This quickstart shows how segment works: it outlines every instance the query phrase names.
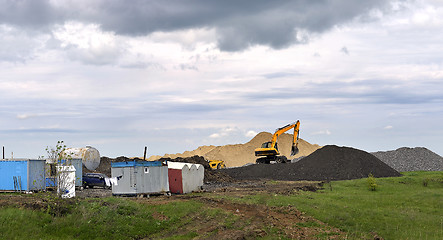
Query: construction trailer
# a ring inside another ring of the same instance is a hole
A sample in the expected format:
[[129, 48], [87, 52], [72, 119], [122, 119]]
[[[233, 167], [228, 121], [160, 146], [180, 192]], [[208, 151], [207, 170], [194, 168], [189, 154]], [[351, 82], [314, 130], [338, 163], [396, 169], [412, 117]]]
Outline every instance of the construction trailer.
[[165, 193], [169, 193], [168, 170], [168, 166], [160, 161], [128, 161], [124, 162], [111, 162], [111, 173], [112, 191], [113, 195], [145, 195]]
[[186, 163], [178, 162], [168, 162], [169, 188], [171, 193], [175, 193], [179, 194], [188, 193], [200, 190], [203, 185], [204, 173], [204, 169], [203, 165], [199, 164]]
[[0, 161], [0, 191], [37, 191], [45, 189], [45, 160], [29, 159], [4, 159]]

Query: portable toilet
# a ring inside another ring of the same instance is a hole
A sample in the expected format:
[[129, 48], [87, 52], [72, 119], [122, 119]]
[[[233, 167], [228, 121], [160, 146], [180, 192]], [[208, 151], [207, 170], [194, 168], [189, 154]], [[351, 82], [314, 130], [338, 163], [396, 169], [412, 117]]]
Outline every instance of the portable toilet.
[[168, 167], [160, 161], [128, 161], [124, 162], [111, 162], [111, 173], [112, 191], [113, 195], [140, 195], [160, 193], [164, 193], [169, 192], [168, 173]]
[[203, 165], [199, 164], [195, 164], [178, 162], [168, 162], [168, 167], [169, 181], [170, 193], [187, 193], [200, 190], [203, 185], [204, 173], [204, 169]]
[[0, 191], [36, 191], [45, 189], [45, 160], [29, 159], [12, 159], [10, 160], [6, 159], [4, 160], [0, 160]]

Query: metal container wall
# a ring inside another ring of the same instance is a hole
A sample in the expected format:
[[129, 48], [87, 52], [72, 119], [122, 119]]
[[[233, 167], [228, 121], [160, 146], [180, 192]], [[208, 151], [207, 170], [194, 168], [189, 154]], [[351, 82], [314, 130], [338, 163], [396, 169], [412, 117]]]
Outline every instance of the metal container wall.
[[156, 161], [151, 162], [145, 161], [130, 161], [126, 162], [119, 162], [111, 163], [111, 177], [117, 180], [117, 185], [112, 185], [112, 191], [114, 195], [128, 195], [147, 194], [167, 192], [169, 191], [168, 171], [168, 167], [162, 164], [162, 162]]
[[[170, 173], [169, 179], [175, 181], [172, 183], [170, 182], [170, 188], [172, 193], [189, 193], [193, 191], [198, 191], [203, 185], [204, 173], [204, 169], [203, 165], [199, 164], [195, 164], [178, 162], [168, 162], [169, 173]], [[175, 186], [179, 184], [182, 186]], [[180, 173], [175, 172], [178, 170]], [[179, 177], [182, 179], [177, 179]]]
[[[23, 190], [24, 191], [41, 190], [45, 189], [45, 179], [44, 170], [45, 160], [18, 159], [12, 160], [0, 160], [0, 190], [3, 191]], [[18, 182], [18, 186], [14, 186], [14, 177]]]
[[28, 177], [29, 175], [28, 182], [29, 190], [42, 190], [46, 188], [45, 183], [45, 160], [29, 160], [28, 163]]
[[71, 159], [71, 164], [74, 166], [75, 170], [75, 186], [77, 187], [81, 187], [82, 185], [82, 166], [82, 159]]

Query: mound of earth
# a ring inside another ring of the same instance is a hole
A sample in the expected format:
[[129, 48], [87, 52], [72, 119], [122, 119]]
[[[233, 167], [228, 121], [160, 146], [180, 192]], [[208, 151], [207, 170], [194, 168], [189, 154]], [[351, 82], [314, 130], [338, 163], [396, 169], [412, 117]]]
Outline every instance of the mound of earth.
[[244, 167], [219, 170], [225, 173], [236, 179], [262, 179], [285, 180], [295, 181], [300, 180], [324, 181], [333, 180], [343, 180], [364, 178], [371, 174], [375, 177], [391, 177], [400, 176], [402, 175], [371, 154], [361, 150], [347, 147], [340, 147], [333, 145], [328, 145], [323, 147], [306, 157], [294, 163], [278, 164], [255, 164]]
[[146, 160], [151, 161], [155, 161], [161, 158], [169, 158], [173, 159], [178, 158], [186, 158], [191, 157], [196, 155], [199, 156], [203, 156], [207, 153], [217, 147], [212, 145], [211, 145], [209, 146], [201, 146], [194, 150], [190, 151], [186, 151], [182, 153], [170, 154], [166, 154], [162, 156], [156, 155], [151, 156]]
[[[179, 157], [190, 157], [194, 155], [202, 156], [207, 159], [224, 161], [227, 167], [235, 167], [242, 166], [249, 163], [255, 163], [256, 159], [254, 150], [262, 145], [263, 143], [271, 140], [273, 134], [266, 132], [261, 132], [248, 142], [244, 144], [237, 144], [221, 146], [202, 146], [192, 151], [187, 151], [181, 154], [167, 154], [162, 157], [168, 157], [173, 159]], [[293, 136], [292, 134], [283, 134], [278, 137], [279, 152], [289, 159], [300, 158], [298, 157], [307, 156], [319, 148], [321, 147], [316, 144], [311, 144], [303, 139], [299, 139], [299, 145], [298, 143], [299, 153], [294, 156], [290, 156]], [[160, 159], [160, 156], [152, 156], [147, 160], [151, 161]]]
[[403, 147], [396, 150], [390, 151], [385, 151], [373, 152], [372, 154], [399, 172], [424, 170], [427, 171], [443, 171], [443, 158], [437, 154], [423, 147], [407, 148], [409, 147]]

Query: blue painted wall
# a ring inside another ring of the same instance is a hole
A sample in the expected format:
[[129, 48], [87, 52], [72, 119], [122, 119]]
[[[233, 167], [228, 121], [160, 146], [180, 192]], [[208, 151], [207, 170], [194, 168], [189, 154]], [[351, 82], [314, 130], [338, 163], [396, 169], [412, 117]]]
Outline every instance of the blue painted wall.
[[28, 161], [0, 161], [0, 190], [14, 190], [14, 184], [13, 177], [16, 176], [20, 176], [21, 178], [21, 186], [22, 190], [28, 190], [28, 183], [27, 185], [28, 179], [27, 180], [28, 172]]

